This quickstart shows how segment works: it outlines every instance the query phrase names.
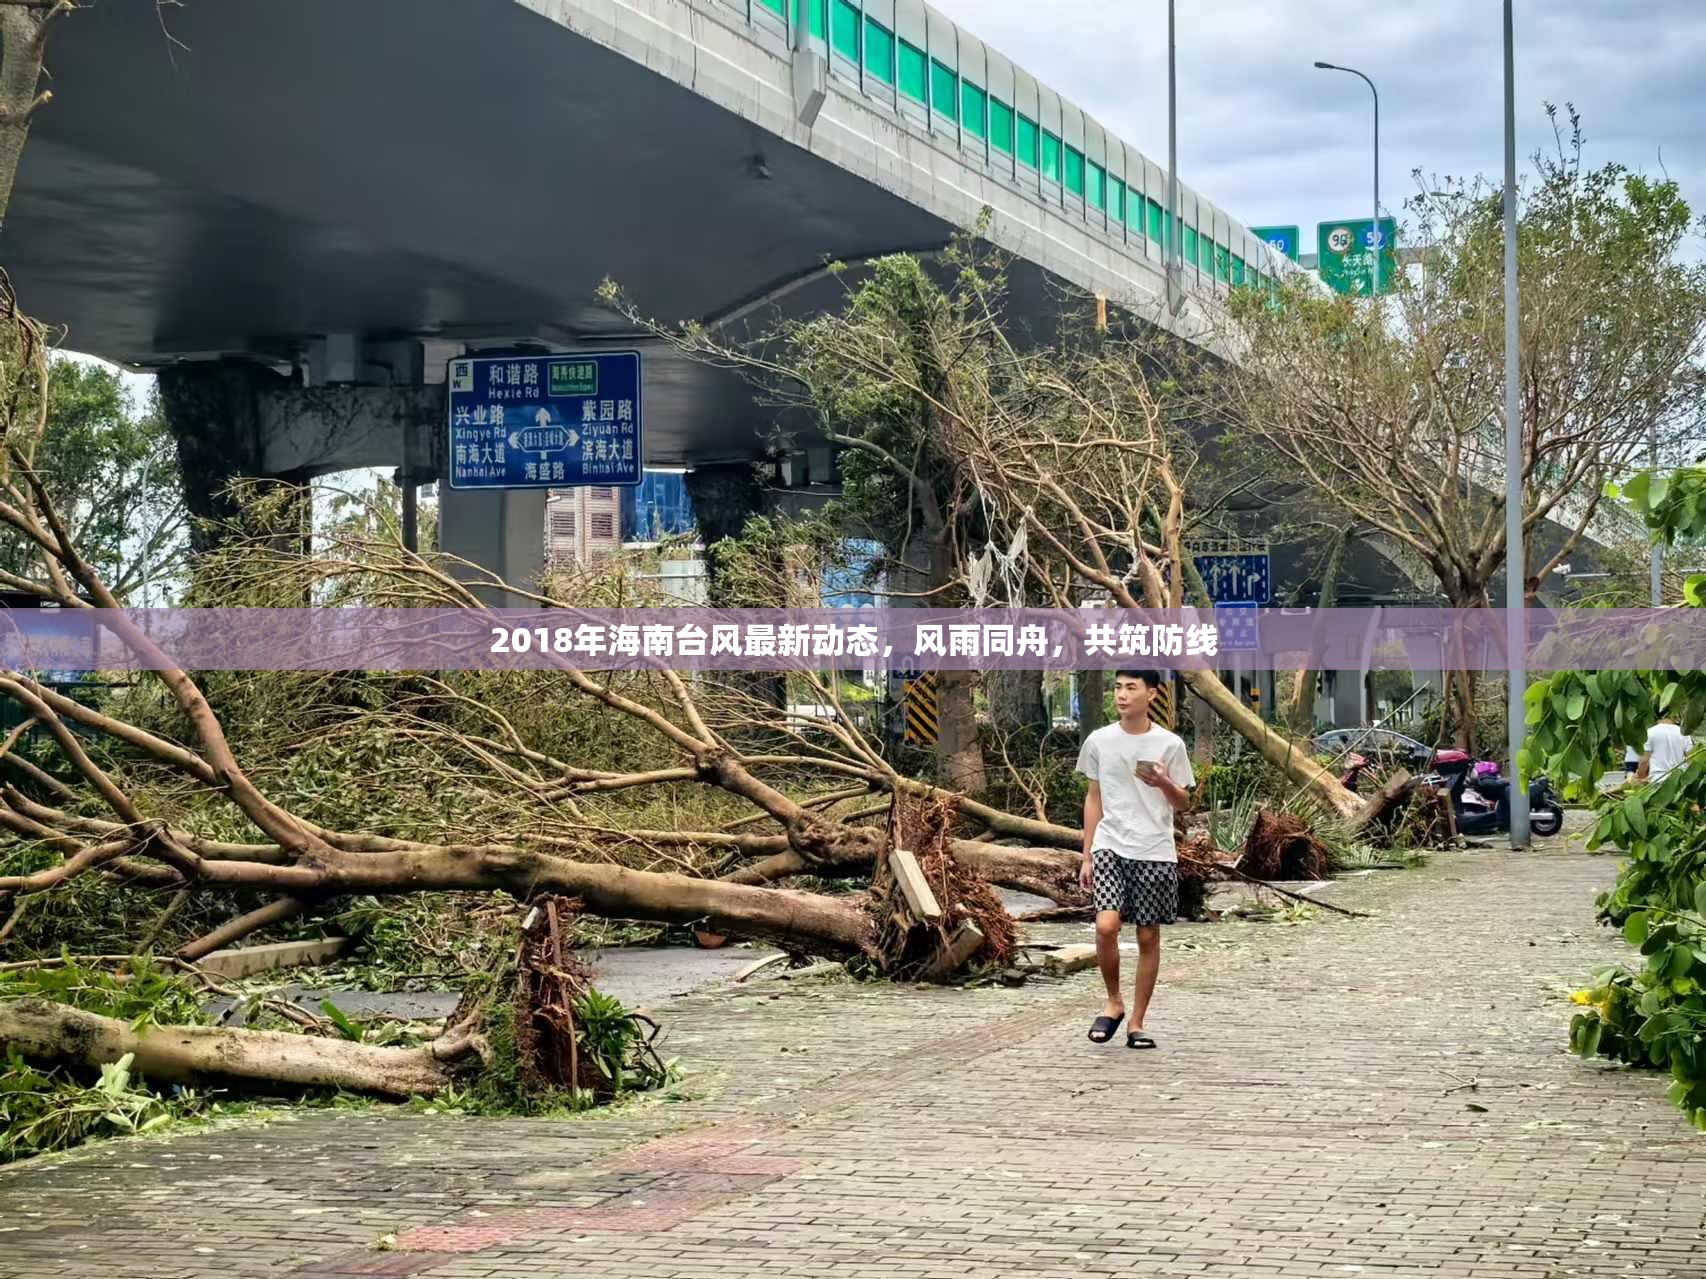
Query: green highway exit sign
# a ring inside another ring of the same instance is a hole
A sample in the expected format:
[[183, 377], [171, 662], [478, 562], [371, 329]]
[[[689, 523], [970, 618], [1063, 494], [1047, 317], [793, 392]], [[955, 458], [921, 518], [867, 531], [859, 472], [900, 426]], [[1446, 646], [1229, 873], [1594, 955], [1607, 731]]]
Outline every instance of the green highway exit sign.
[[1386, 292], [1397, 275], [1396, 232], [1395, 218], [1380, 218], [1378, 225], [1371, 219], [1351, 219], [1318, 223], [1318, 268], [1323, 282], [1340, 294], [1369, 296], [1375, 289], [1374, 273], [1378, 254], [1380, 292]]
[[1299, 260], [1301, 242], [1300, 229], [1296, 224], [1285, 226], [1257, 227], [1250, 228], [1251, 233], [1266, 243], [1278, 253], [1294, 262]]

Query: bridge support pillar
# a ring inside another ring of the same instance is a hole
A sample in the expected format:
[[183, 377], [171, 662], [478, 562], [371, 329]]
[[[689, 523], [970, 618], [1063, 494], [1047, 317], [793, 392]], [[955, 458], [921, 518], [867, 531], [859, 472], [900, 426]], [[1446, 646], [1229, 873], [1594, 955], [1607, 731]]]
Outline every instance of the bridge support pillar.
[[160, 371], [158, 383], [162, 412], [175, 440], [188, 508], [198, 523], [192, 524], [192, 545], [200, 552], [217, 540], [199, 521], [226, 521], [237, 515], [237, 506], [229, 497], [228, 486], [236, 479], [269, 476], [264, 464], [265, 439], [260, 406], [266, 393], [290, 386], [287, 378], [250, 361], [223, 360], [170, 366]]
[[[546, 490], [469, 491], [453, 489], [446, 483], [440, 483], [438, 505], [438, 548], [499, 576], [513, 586], [536, 591], [544, 568]], [[532, 608], [532, 602], [505, 591], [481, 590], [477, 592], [491, 607]]]

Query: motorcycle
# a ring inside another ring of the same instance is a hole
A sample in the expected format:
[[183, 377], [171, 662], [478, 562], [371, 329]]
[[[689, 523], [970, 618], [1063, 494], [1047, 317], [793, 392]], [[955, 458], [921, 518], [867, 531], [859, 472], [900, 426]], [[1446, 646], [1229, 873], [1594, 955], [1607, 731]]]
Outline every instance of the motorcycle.
[[[1501, 833], [1510, 830], [1510, 783], [1502, 777], [1499, 764], [1494, 761], [1473, 761], [1466, 751], [1441, 750], [1435, 757], [1436, 772], [1423, 779], [1425, 784], [1449, 790], [1456, 827], [1459, 834], [1473, 836]], [[1547, 777], [1537, 775], [1529, 784], [1530, 830], [1543, 837], [1556, 834], [1563, 825], [1563, 809], [1558, 795]]]

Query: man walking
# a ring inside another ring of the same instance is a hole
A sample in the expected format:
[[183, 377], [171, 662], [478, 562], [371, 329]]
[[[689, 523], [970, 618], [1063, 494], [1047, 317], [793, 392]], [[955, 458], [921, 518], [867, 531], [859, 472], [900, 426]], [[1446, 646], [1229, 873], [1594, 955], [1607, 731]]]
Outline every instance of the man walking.
[[1177, 735], [1151, 722], [1148, 712], [1164, 678], [1159, 671], [1122, 670], [1115, 673], [1114, 698], [1119, 720], [1089, 734], [1082, 748], [1076, 770], [1089, 779], [1083, 817], [1084, 839], [1080, 882], [1095, 904], [1096, 950], [1108, 997], [1103, 1014], [1094, 1020], [1088, 1036], [1096, 1044], [1110, 1041], [1128, 1012], [1121, 995], [1119, 941], [1122, 923], [1135, 924], [1139, 954], [1126, 1043], [1128, 1048], [1155, 1048], [1156, 1042], [1143, 1028], [1159, 970], [1160, 926], [1174, 922], [1178, 893], [1174, 813], [1189, 807], [1194, 778], [1185, 746]]

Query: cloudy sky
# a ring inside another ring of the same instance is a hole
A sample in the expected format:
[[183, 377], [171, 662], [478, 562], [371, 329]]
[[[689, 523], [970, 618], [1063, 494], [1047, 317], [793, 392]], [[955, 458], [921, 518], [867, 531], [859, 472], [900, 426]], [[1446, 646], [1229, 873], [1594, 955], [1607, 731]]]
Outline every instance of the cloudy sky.
[[[1316, 59], [1357, 67], [1377, 83], [1381, 99], [1382, 208], [1402, 217], [1401, 202], [1416, 192], [1413, 169], [1432, 175], [1502, 174], [1501, 7], [1497, 0], [1428, 0], [1407, 4], [1344, 0], [1186, 0], [1178, 6], [1180, 176], [1248, 225], [1300, 225], [1305, 252], [1313, 252], [1317, 221], [1365, 216], [1371, 202], [1371, 96], [1355, 76], [1312, 69]], [[1582, 114], [1591, 164], [1614, 160], [1656, 175], [1663, 165], [1698, 214], [1706, 206], [1706, 0], [1515, 0], [1518, 155], [1554, 144], [1542, 103], [1574, 103]], [[1144, 0], [931, 0], [936, 7], [1051, 85], [1164, 166], [1167, 156], [1166, 1]]]

